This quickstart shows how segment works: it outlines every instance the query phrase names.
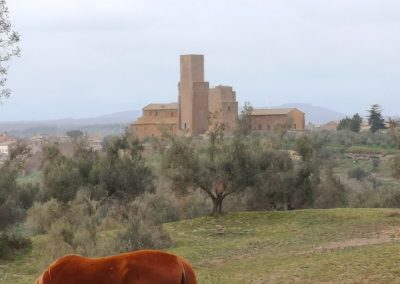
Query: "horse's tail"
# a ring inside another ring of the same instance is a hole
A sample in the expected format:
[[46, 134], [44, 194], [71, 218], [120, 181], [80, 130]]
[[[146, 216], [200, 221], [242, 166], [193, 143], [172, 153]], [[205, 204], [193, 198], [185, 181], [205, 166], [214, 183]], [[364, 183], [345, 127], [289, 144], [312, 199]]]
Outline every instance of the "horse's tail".
[[182, 277], [181, 284], [196, 284], [198, 283], [193, 269], [191, 265], [185, 260], [181, 258], [180, 257], [180, 262], [182, 266]]

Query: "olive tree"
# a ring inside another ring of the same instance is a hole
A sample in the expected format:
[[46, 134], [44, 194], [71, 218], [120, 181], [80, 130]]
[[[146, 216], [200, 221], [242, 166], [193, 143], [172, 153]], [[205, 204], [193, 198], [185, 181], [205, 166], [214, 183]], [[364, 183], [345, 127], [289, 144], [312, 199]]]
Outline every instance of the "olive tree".
[[12, 57], [19, 56], [20, 52], [18, 45], [20, 38], [19, 34], [13, 30], [11, 22], [9, 18], [9, 11], [5, 0], [0, 0], [0, 100], [9, 97], [11, 91], [6, 86], [8, 67], [6, 64]]

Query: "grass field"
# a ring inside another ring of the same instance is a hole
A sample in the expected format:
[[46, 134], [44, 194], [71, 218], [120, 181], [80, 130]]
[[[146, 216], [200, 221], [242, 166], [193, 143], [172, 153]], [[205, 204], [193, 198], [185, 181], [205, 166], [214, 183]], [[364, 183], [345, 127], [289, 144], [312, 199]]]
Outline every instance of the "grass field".
[[[227, 214], [219, 218], [206, 217], [163, 225], [165, 229], [176, 244], [168, 251], [184, 256], [193, 263], [200, 283], [316, 283], [320, 282], [341, 283], [395, 283], [400, 281], [400, 210], [388, 209], [334, 209], [330, 210], [312, 210], [277, 212], [256, 212]], [[29, 253], [18, 255], [13, 263], [0, 263], [0, 283], [32, 283], [44, 264], [35, 258], [35, 250]], [[34, 242], [41, 242], [39, 237]]]

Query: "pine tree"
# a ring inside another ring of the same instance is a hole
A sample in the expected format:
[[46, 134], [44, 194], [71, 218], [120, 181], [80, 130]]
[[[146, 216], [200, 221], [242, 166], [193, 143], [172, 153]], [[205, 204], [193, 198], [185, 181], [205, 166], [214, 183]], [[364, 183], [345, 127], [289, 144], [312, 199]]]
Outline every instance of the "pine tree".
[[368, 120], [371, 127], [370, 129], [372, 133], [374, 133], [380, 129], [385, 129], [385, 121], [382, 114], [382, 110], [380, 105], [378, 104], [374, 104], [368, 112], [369, 112]]

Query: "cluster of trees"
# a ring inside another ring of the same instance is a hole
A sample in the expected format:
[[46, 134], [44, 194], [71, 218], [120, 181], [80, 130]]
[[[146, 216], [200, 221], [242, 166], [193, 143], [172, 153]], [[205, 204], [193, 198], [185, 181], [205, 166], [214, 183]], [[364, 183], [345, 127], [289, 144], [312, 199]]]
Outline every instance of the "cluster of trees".
[[33, 204], [38, 192], [38, 187], [30, 184], [21, 184], [17, 182], [20, 171], [23, 169], [25, 160], [29, 154], [28, 150], [24, 145], [20, 144], [11, 151], [9, 160], [4, 163], [0, 168], [0, 258], [12, 255], [15, 250], [25, 248], [30, 246], [30, 240], [20, 235], [15, 232], [15, 225], [24, 221], [27, 211]]
[[357, 112], [352, 118], [347, 117], [341, 120], [340, 121], [337, 127], [337, 130], [347, 130], [345, 129], [355, 132], [359, 132], [361, 128], [362, 121], [363, 121], [361, 117]]
[[107, 198], [117, 195], [128, 199], [133, 198], [146, 191], [153, 189], [153, 176], [151, 170], [145, 165], [145, 161], [142, 155], [143, 147], [138, 141], [128, 134], [120, 137], [110, 138], [105, 146], [105, 153], [101, 154], [93, 150], [85, 144], [84, 140], [76, 140], [74, 153], [72, 157], [67, 157], [62, 155], [57, 145], [50, 145], [44, 149], [44, 154], [43, 179], [41, 191], [42, 196], [46, 199], [55, 198], [63, 202], [67, 202], [73, 200], [80, 189], [84, 188], [93, 196]]
[[[368, 111], [368, 123], [370, 126], [370, 132], [374, 133], [381, 129], [386, 129], [385, 120], [382, 114], [382, 110], [380, 105], [374, 103]], [[354, 132], [358, 132], [360, 131], [363, 120], [357, 112], [352, 118], [348, 117], [341, 119], [337, 127], [337, 130], [349, 130]]]

